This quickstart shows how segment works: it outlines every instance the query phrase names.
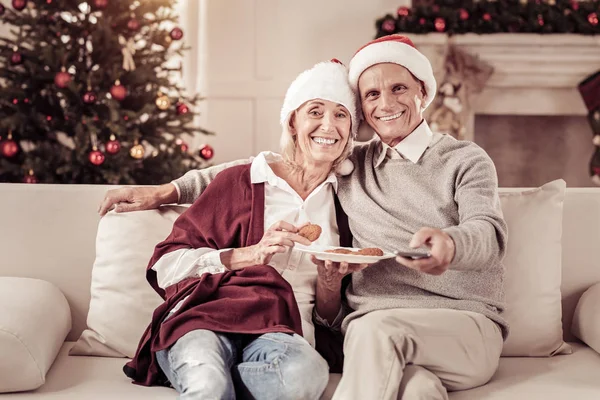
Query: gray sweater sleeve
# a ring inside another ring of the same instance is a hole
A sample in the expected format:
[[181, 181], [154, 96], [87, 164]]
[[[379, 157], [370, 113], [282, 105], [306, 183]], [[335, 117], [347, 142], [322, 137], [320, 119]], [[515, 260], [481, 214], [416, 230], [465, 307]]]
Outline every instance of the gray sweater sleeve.
[[477, 146], [474, 153], [468, 157], [459, 159], [460, 163], [457, 169], [455, 193], [455, 200], [458, 207], [459, 225], [444, 229], [452, 238], [455, 244], [455, 256], [449, 268], [456, 270], [475, 270], [484, 269], [501, 261], [506, 251], [507, 235], [507, 226], [504, 220], [499, 199], [497, 178], [495, 166], [487, 154]]
[[252, 158], [233, 161], [198, 170], [191, 170], [189, 171], [181, 177], [171, 182], [176, 187], [179, 194], [179, 204], [191, 204], [197, 199], [210, 183], [215, 178], [217, 174], [230, 167], [251, 163], [254, 157], [250, 157]]

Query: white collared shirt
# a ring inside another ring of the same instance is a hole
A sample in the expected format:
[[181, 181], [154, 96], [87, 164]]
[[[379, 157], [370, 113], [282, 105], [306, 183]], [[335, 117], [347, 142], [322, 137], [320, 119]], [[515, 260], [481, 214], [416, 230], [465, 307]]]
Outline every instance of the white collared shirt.
[[[280, 156], [273, 153], [262, 152], [253, 160], [250, 171], [252, 184], [264, 182], [265, 196], [264, 227], [265, 231], [278, 221], [283, 220], [296, 226], [309, 222], [320, 225], [322, 229], [322, 233], [315, 243], [319, 245], [339, 245], [339, 238], [333, 194], [337, 189], [337, 179], [332, 172], [304, 201], [286, 181], [275, 175], [268, 163], [282, 160]], [[312, 323], [312, 314], [315, 302], [317, 270], [307, 254], [292, 248], [285, 253], [276, 253], [269, 264], [280, 272], [292, 287], [301, 313], [304, 336], [314, 347], [314, 327]], [[188, 277], [201, 275], [205, 273], [220, 273], [226, 271], [220, 259], [220, 253], [230, 249], [197, 248], [199, 249], [180, 249], [164, 255], [152, 267], [157, 273], [158, 286], [165, 288]]]
[[375, 167], [379, 167], [386, 157], [407, 159], [416, 164], [429, 146], [430, 146], [442, 137], [442, 134], [432, 132], [429, 126], [424, 119], [421, 124], [412, 132], [395, 146], [391, 147], [385, 143], [382, 142], [377, 154], [375, 156]]

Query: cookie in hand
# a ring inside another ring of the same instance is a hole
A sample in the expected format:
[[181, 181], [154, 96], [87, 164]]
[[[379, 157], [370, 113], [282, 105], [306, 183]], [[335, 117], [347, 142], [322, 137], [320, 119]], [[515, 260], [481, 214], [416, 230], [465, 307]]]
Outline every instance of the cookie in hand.
[[304, 237], [313, 242], [319, 238], [321, 234], [322, 230], [320, 226], [315, 224], [311, 224], [309, 223], [301, 228], [298, 233], [299, 235]]

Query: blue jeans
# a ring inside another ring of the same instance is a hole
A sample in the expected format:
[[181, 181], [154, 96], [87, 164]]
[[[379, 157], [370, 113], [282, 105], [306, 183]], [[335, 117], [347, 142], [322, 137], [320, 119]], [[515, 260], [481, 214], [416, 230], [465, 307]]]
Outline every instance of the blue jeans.
[[184, 335], [171, 347], [156, 353], [157, 361], [174, 388], [178, 391], [182, 400], [196, 399], [209, 400], [252, 399], [261, 400], [314, 400], [319, 399], [328, 382], [329, 370], [326, 361], [301, 336], [282, 333], [269, 333], [250, 339], [248, 335], [226, 334], [217, 333], [207, 330], [194, 330]]

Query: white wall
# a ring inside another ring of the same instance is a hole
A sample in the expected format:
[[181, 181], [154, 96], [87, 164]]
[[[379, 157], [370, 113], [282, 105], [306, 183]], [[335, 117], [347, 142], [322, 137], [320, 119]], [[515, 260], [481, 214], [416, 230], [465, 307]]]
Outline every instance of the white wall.
[[212, 138], [202, 137], [195, 139], [194, 146], [207, 141], [215, 147], [215, 162], [245, 158], [263, 150], [276, 150], [281, 131], [278, 122], [279, 111], [287, 87], [298, 73], [317, 62], [335, 57], [347, 64], [354, 51], [375, 36], [375, 20], [388, 12], [393, 13], [401, 4], [409, 4], [411, 0], [297, 0], [198, 0], [196, 21], [187, 9], [182, 23], [189, 22], [188, 32], [192, 32], [194, 23], [198, 27], [194, 60], [186, 59], [184, 78], [188, 87], [193, 87], [208, 98], [201, 106], [200, 125], [217, 132]]

